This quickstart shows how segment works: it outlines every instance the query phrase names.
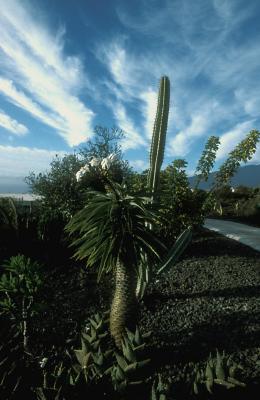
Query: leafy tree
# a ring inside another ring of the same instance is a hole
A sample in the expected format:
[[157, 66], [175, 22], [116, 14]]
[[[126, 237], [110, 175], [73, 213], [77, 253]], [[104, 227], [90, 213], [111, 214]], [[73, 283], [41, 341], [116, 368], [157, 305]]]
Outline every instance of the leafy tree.
[[105, 191], [103, 184], [95, 173], [89, 174], [81, 181], [77, 183], [76, 176], [76, 172], [93, 158], [102, 159], [112, 153], [116, 154], [116, 160], [111, 169], [111, 177], [118, 182], [122, 182], [132, 172], [127, 162], [123, 161], [121, 149], [118, 142], [123, 136], [123, 132], [115, 128], [109, 129], [98, 126], [95, 129], [95, 137], [77, 152], [73, 154], [67, 154], [62, 157], [56, 156], [50, 165], [50, 171], [38, 174], [32, 173], [25, 179], [34, 194], [38, 195], [42, 198], [38, 201], [38, 229], [40, 238], [53, 243], [58, 241], [59, 242], [63, 240], [63, 231], [64, 227], [71, 217], [87, 203], [87, 189], [91, 188], [97, 190]]
[[105, 127], [99, 126], [94, 127], [94, 140], [89, 140], [86, 144], [79, 152], [83, 159], [87, 162], [91, 160], [91, 158], [97, 158], [102, 159], [106, 158], [110, 154], [115, 154], [117, 159], [120, 163], [121, 169], [127, 173], [129, 172], [129, 166], [127, 161], [123, 161], [122, 149], [119, 143], [124, 137], [124, 133], [121, 129], [114, 127], [110, 129]]
[[65, 220], [71, 216], [74, 212], [82, 206], [82, 199], [83, 189], [77, 186], [75, 175], [82, 165], [82, 162], [76, 154], [69, 154], [62, 157], [56, 156], [50, 165], [50, 171], [45, 173], [41, 173], [37, 175], [33, 172], [25, 179], [34, 194], [41, 196], [41, 200], [40, 201], [46, 211], [49, 210], [54, 212]]
[[236, 172], [242, 162], [246, 163], [247, 161], [251, 159], [255, 152], [257, 144], [260, 138], [260, 132], [256, 130], [251, 130], [248, 134], [245, 139], [240, 142], [235, 148], [234, 150], [230, 152], [227, 159], [220, 168], [216, 176], [216, 181], [214, 187], [218, 187], [229, 183], [231, 178]]
[[112, 174], [115, 181], [121, 182], [131, 171], [127, 162], [123, 161], [121, 149], [118, 141], [123, 138], [123, 132], [116, 128], [109, 129], [99, 126], [95, 127], [95, 136], [93, 141], [91, 140], [75, 154], [68, 154], [62, 157], [56, 156], [50, 165], [50, 171], [38, 174], [32, 173], [25, 179], [33, 193], [42, 197], [41, 204], [50, 211], [54, 209], [56, 214], [61, 216], [66, 221], [78, 210], [84, 205], [86, 191], [87, 187], [95, 187], [96, 176], [88, 176], [89, 180], [79, 184], [76, 180], [76, 172], [93, 158], [103, 159], [112, 153], [116, 154], [117, 162], [113, 164], [113, 169]]
[[159, 224], [157, 224], [157, 231], [169, 245], [179, 234], [189, 226], [195, 227], [203, 222], [201, 209], [206, 196], [205, 192], [199, 189], [193, 190], [190, 187], [188, 177], [185, 170], [187, 163], [184, 159], [177, 159], [163, 171], [161, 173], [161, 183], [159, 215], [160, 215]]
[[216, 157], [216, 153], [219, 147], [220, 142], [219, 138], [215, 136], [210, 136], [206, 144], [200, 159], [199, 158], [198, 164], [196, 168], [197, 181], [195, 187], [197, 188], [202, 180], [207, 181], [210, 173], [214, 166], [215, 161]]

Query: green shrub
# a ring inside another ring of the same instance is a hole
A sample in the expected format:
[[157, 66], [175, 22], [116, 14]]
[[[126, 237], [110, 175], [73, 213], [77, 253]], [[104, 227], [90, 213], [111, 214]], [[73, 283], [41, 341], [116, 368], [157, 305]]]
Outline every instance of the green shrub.
[[22, 255], [18, 255], [12, 257], [3, 264], [3, 272], [0, 279], [0, 313], [5, 314], [16, 324], [23, 337], [23, 342], [24, 350], [29, 352], [29, 338], [30, 324], [34, 315], [40, 311], [42, 306], [38, 295], [39, 291], [43, 284], [43, 279], [41, 267], [38, 263]]

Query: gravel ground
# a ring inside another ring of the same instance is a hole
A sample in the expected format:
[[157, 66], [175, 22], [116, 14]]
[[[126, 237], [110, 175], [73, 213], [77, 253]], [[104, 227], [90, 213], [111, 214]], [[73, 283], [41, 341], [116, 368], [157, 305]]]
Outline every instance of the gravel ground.
[[215, 353], [216, 348], [233, 356], [234, 360], [241, 362], [245, 369], [243, 373], [245, 379], [260, 384], [260, 253], [215, 233], [206, 230], [194, 238], [184, 258], [171, 270], [150, 286], [142, 304], [140, 325], [144, 331], [149, 330], [153, 331], [151, 347], [154, 365], [166, 370], [166, 375], [178, 380], [178, 371], [184, 370], [189, 362], [195, 363], [201, 362], [207, 358], [210, 352]]
[[[233, 240], [204, 229], [195, 235], [183, 258], [172, 269], [150, 285], [140, 307], [139, 325], [142, 332], [152, 331], [147, 351], [152, 360], [149, 371], [150, 375], [161, 372], [165, 379], [171, 379], [172, 385], [171, 397], [166, 400], [189, 399], [189, 394], [185, 391], [188, 387], [189, 376], [196, 365], [203, 366], [211, 351], [214, 356], [217, 349], [232, 355], [233, 360], [240, 363], [244, 367], [240, 378], [253, 390], [260, 387], [260, 253]], [[31, 340], [32, 349], [36, 354], [49, 357], [53, 352], [53, 345], [57, 354], [65, 347], [78, 346], [78, 340], [83, 321], [94, 312], [107, 310], [111, 302], [112, 281], [110, 276], [98, 285], [92, 272], [80, 271], [79, 266], [74, 265], [67, 267], [55, 268], [52, 273], [50, 265], [42, 299], [48, 304], [46, 311], [38, 317]], [[248, 392], [242, 399], [255, 399], [253, 392]]]

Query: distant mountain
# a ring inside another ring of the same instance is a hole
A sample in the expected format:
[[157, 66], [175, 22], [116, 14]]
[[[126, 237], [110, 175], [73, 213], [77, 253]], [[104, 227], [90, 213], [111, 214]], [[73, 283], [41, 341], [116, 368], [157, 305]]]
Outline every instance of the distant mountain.
[[[230, 185], [234, 187], [236, 187], [241, 185], [249, 187], [260, 187], [260, 164], [256, 165], [249, 165], [242, 167], [239, 168], [237, 172], [231, 180]], [[207, 182], [201, 182], [199, 186], [199, 188], [204, 189], [210, 189], [214, 181], [214, 177], [216, 173], [216, 172], [212, 173], [211, 173]], [[191, 187], [195, 187], [196, 177], [191, 177], [189, 179]]]
[[14, 193], [12, 194], [21, 193], [29, 193], [30, 189], [28, 185], [24, 182], [24, 177], [6, 177], [0, 176], [0, 193]]

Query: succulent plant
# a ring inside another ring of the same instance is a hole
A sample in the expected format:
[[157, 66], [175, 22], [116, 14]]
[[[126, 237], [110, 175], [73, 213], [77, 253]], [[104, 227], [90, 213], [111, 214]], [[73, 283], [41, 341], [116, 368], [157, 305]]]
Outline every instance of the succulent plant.
[[192, 392], [195, 394], [199, 394], [203, 386], [209, 393], [213, 393], [214, 387], [219, 384], [227, 389], [231, 389], [237, 387], [246, 387], [245, 383], [238, 380], [235, 377], [237, 370], [242, 369], [242, 367], [234, 362], [231, 357], [226, 355], [224, 351], [221, 355], [217, 349], [216, 353], [216, 357], [209, 356], [205, 368], [200, 368], [196, 367], [194, 371], [192, 386]]
[[73, 371], [71, 371], [71, 381], [77, 382], [82, 376], [88, 384], [91, 381], [100, 379], [107, 374], [112, 362], [112, 349], [105, 350], [105, 345], [104, 341], [108, 336], [108, 324], [109, 318], [105, 315], [109, 313], [107, 312], [102, 316], [98, 313], [89, 319], [87, 324], [81, 338], [81, 349], [74, 350], [78, 364], [73, 364]]
[[116, 364], [112, 368], [110, 372], [113, 385], [115, 390], [119, 392], [124, 392], [128, 388], [132, 386], [142, 385], [147, 381], [143, 373], [143, 368], [150, 363], [150, 359], [143, 358], [142, 353], [146, 345], [145, 340], [147, 338], [150, 336], [150, 332], [141, 335], [138, 327], [137, 326], [135, 332], [131, 332], [130, 330], [126, 329], [126, 333], [123, 337], [122, 342], [122, 353], [115, 352]]

